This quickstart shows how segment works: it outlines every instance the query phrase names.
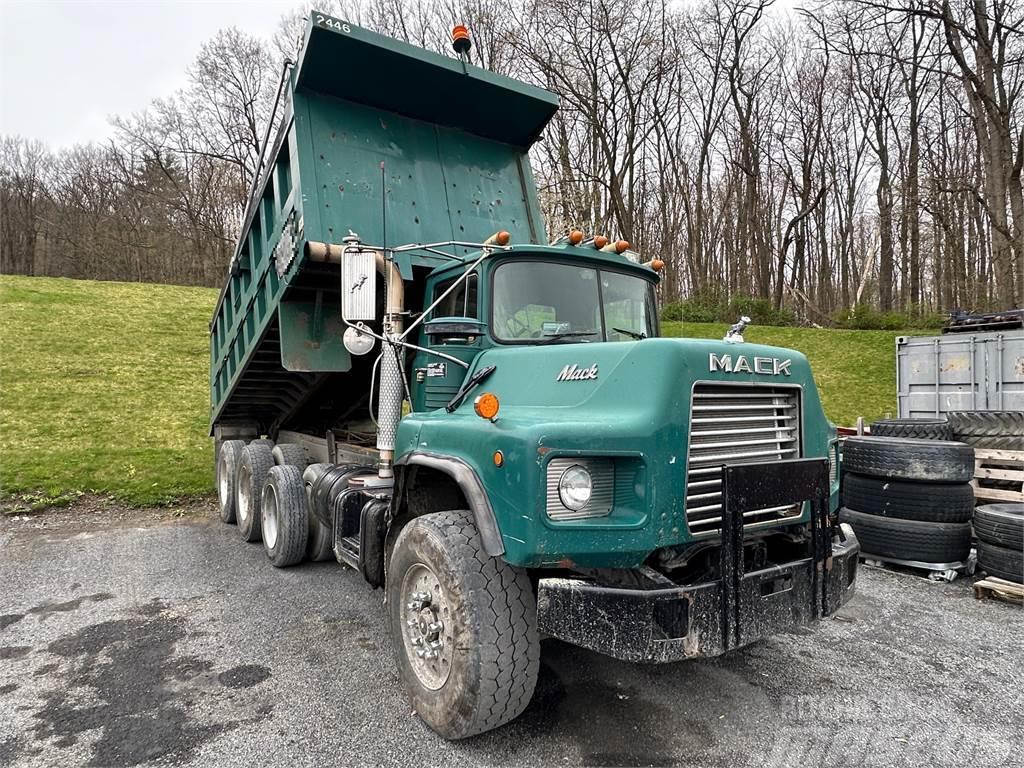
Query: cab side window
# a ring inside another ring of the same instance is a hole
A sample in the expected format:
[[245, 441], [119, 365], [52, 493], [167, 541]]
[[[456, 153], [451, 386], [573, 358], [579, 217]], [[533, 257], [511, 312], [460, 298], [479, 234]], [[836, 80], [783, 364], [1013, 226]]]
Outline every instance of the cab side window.
[[[478, 318], [478, 283], [477, 274], [473, 273], [453, 291], [439, 304], [435, 308], [431, 314], [431, 319], [441, 317], [461, 317]], [[458, 278], [451, 278], [436, 285], [431, 302], [435, 301], [451, 287]]]

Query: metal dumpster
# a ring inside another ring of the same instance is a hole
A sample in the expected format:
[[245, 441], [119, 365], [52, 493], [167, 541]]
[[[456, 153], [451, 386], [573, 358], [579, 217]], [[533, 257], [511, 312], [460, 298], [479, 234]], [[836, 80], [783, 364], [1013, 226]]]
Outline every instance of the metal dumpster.
[[1024, 331], [1013, 331], [919, 337], [897, 337], [896, 343], [898, 416], [902, 418], [926, 417], [959, 410], [1024, 410]]

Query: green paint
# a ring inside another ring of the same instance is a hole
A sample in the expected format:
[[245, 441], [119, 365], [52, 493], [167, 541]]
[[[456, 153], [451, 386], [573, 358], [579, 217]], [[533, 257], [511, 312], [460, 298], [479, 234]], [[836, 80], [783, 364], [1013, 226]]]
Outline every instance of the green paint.
[[[441, 400], [426, 390], [438, 386], [429, 378], [413, 388], [415, 411], [400, 422], [396, 455], [419, 451], [458, 457], [475, 469], [488, 491], [506, 547], [506, 559], [518, 565], [536, 567], [567, 561], [594, 567], [635, 567], [657, 548], [692, 540], [684, 519], [685, 471], [690, 421], [690, 390], [695, 381], [791, 385], [803, 389], [803, 457], [825, 457], [834, 431], [823, 412], [806, 357], [795, 351], [755, 344], [732, 345], [710, 340], [652, 338], [640, 341], [516, 346], [500, 345], [488, 336], [469, 343], [437, 344], [437, 350], [474, 360], [468, 373], [449, 365], [443, 395], [455, 391], [465, 376], [491, 364], [497, 369], [452, 415], [438, 407]], [[615, 459], [616, 503], [609, 517], [570, 522], [553, 522], [545, 515], [546, 463], [559, 456], [601, 456]], [[653, 273], [617, 257], [564, 246], [496, 256], [481, 264], [481, 286], [487, 288], [491, 272], [509, 258], [564, 259], [621, 269], [654, 280]], [[709, 354], [790, 359], [789, 376], [710, 372]], [[498, 396], [502, 408], [494, 424], [475, 415], [473, 397], [484, 390]], [[597, 380], [556, 381], [565, 365], [598, 369]], [[490, 458], [496, 449], [506, 456], [502, 468], [495, 467]], [[418, 369], [437, 359], [421, 353], [413, 366]], [[431, 277], [427, 291], [451, 272], [446, 270]], [[480, 297], [483, 317], [489, 316], [486, 289]]]
[[345, 372], [351, 369], [351, 358], [341, 341], [345, 329], [340, 318], [340, 307], [336, 302], [318, 306], [316, 302], [282, 301], [279, 308], [281, 355], [282, 366], [288, 371], [313, 372]]

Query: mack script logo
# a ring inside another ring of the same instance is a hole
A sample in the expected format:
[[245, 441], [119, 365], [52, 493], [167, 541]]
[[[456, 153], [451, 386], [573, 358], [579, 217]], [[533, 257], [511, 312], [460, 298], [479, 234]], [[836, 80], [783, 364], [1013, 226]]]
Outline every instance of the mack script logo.
[[581, 368], [574, 364], [564, 366], [556, 377], [556, 381], [560, 382], [569, 381], [597, 380], [598, 376], [598, 365], [595, 363], [588, 368]]
[[735, 358], [730, 354], [719, 356], [714, 353], [709, 354], [709, 369], [713, 372], [721, 370], [730, 373], [753, 373], [765, 375], [781, 375], [790, 376], [791, 359], [782, 359], [766, 357], [754, 357], [752, 366], [746, 356], [740, 355]]

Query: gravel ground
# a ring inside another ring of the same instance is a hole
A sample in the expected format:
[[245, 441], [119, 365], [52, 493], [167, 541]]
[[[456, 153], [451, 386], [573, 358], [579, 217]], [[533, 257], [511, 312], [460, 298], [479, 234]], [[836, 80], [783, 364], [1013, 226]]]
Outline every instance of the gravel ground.
[[184, 511], [152, 510], [135, 517], [114, 510], [0, 518], [0, 765], [200, 765], [207, 766], [396, 764], [457, 765], [805, 765], [954, 766], [1024, 765], [1020, 723], [1024, 693], [1021, 610], [1003, 603], [975, 600], [968, 580], [943, 585], [906, 573], [861, 568], [857, 594], [837, 617], [809, 630], [788, 633], [720, 658], [655, 667], [625, 664], [554, 641], [545, 641], [538, 690], [527, 712], [509, 727], [462, 742], [450, 744], [433, 735], [409, 709], [392, 662], [379, 591], [370, 590], [355, 574], [329, 562], [275, 571], [260, 547], [241, 544], [234, 529], [212, 520], [210, 508], [196, 504]]

